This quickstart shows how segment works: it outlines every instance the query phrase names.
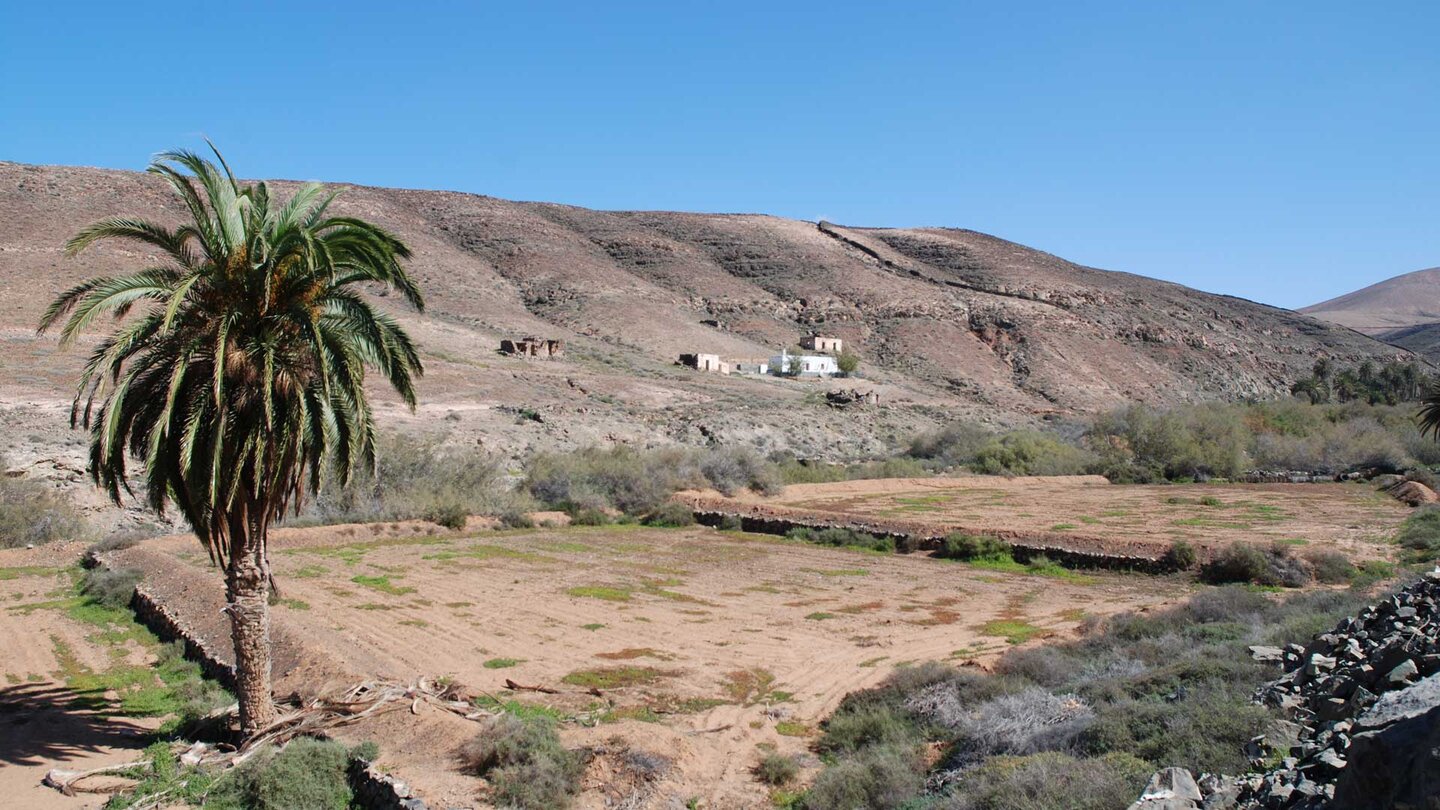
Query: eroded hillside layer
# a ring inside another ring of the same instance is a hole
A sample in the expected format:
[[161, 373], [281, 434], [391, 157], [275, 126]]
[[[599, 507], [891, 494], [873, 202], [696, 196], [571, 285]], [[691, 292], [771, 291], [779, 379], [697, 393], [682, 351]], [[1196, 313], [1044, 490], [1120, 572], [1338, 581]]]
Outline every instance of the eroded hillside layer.
[[[516, 455], [536, 449], [613, 442], [741, 443], [839, 459], [878, 452], [929, 426], [955, 417], [1008, 426], [1139, 402], [1165, 404], [1211, 398], [1265, 397], [1283, 392], [1322, 355], [1343, 364], [1408, 356], [1401, 350], [1292, 312], [1136, 276], [1081, 267], [1054, 256], [972, 231], [945, 229], [859, 229], [755, 215], [600, 211], [447, 192], [347, 187], [335, 210], [368, 218], [397, 233], [415, 250], [412, 271], [429, 301], [425, 315], [396, 312], [423, 346], [427, 369], [418, 416], [383, 408], [390, 425], [408, 421]], [[62, 244], [86, 223], [120, 213], [178, 224], [185, 212], [157, 179], [140, 173], [0, 162], [0, 350], [0, 402], [43, 410], [66, 399], [85, 351], [56, 354], [56, 340], [33, 333], [41, 312], [57, 292], [95, 273], [138, 269], [154, 258], [118, 245], [102, 245], [76, 259], [63, 256]], [[674, 366], [678, 353], [695, 351], [732, 359], [767, 358], [815, 329], [839, 336], [862, 357], [862, 387], [878, 392], [881, 406], [863, 411], [828, 408], [820, 392], [856, 381], [799, 381], [704, 374]], [[525, 336], [564, 340], [564, 357], [547, 361], [497, 355], [500, 340]]]

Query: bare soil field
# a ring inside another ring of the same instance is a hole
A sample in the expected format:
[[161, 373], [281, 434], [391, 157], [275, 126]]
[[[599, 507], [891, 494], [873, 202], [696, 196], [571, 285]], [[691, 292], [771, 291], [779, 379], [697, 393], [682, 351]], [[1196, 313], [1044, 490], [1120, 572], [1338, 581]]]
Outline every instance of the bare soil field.
[[[277, 660], [278, 690], [304, 694], [340, 686], [345, 677], [395, 679], [453, 677], [485, 705], [508, 704], [512, 710], [546, 712], [562, 719], [565, 743], [608, 751], [592, 761], [579, 807], [675, 807], [697, 798], [707, 807], [767, 807], [771, 799], [749, 771], [766, 750], [803, 754], [817, 724], [851, 691], [873, 685], [897, 668], [934, 660], [980, 665], [1009, 646], [1070, 635], [1087, 616], [1145, 609], [1184, 597], [1192, 587], [1178, 580], [1121, 575], [1052, 577], [992, 571], [920, 555], [886, 555], [808, 545], [768, 536], [694, 528], [681, 530], [618, 526], [448, 533], [419, 523], [280, 530], [273, 540], [273, 561], [283, 596], [274, 614], [281, 647], [298, 639], [304, 649]], [[454, 717], [422, 734], [404, 727], [417, 719], [404, 712], [384, 728], [355, 731], [380, 738], [381, 762], [441, 807], [477, 801], [484, 791], [480, 780], [460, 775], [453, 749], [470, 731]], [[174, 596], [167, 608], [206, 623], [220, 584], [192, 538], [174, 537], [147, 542], [125, 554]], [[646, 779], [623, 767], [637, 751], [661, 756], [671, 763]], [[509, 690], [506, 682], [555, 690], [548, 693]], [[215, 592], [198, 598], [207, 579]]]
[[714, 493], [690, 495], [689, 500], [710, 509], [766, 516], [858, 522], [902, 532], [990, 532], [1033, 539], [1081, 551], [1158, 555], [1179, 539], [1209, 551], [1240, 541], [1263, 545], [1279, 542], [1296, 546], [1334, 548], [1357, 560], [1388, 557], [1388, 540], [1406, 516], [1409, 508], [1366, 484], [1247, 484], [1113, 485], [1098, 476], [1005, 478], [994, 475], [953, 478], [881, 479], [787, 486], [781, 495], [766, 498], [749, 492], [727, 498]]

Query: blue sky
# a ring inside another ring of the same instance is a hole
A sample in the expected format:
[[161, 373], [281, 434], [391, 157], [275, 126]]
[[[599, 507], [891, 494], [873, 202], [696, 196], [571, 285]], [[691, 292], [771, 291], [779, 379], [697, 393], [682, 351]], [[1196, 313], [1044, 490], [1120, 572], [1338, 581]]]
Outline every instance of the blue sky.
[[215, 139], [241, 174], [455, 190], [598, 207], [761, 212], [857, 225], [956, 226], [986, 231], [1095, 266], [1133, 272], [1286, 306], [1302, 306], [1405, 271], [1440, 264], [1440, 148], [1439, 4], [1414, 2], [994, 3], [393, 3], [5, 3], [0, 28], [0, 159], [140, 169], [155, 151]]

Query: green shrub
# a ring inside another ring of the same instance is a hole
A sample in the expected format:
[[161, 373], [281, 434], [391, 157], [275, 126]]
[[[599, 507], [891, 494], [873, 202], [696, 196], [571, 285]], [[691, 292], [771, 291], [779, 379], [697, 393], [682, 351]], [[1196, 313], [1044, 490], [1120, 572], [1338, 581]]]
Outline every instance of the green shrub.
[[1081, 759], [1059, 752], [1045, 752], [1026, 756], [1004, 756], [991, 759], [979, 767], [965, 773], [953, 792], [929, 806], [933, 810], [1047, 810], [1062, 808], [1066, 810], [1111, 810], [1128, 806], [1139, 795], [1155, 768], [1152, 764], [1126, 754], [1112, 754], [1094, 758]]
[[1235, 583], [1250, 583], [1267, 586], [1300, 587], [1312, 581], [1313, 575], [1308, 563], [1292, 555], [1288, 547], [1277, 545], [1268, 550], [1262, 550], [1245, 543], [1235, 543], [1220, 552], [1201, 569], [1201, 579], [1214, 584]]
[[499, 520], [500, 524], [503, 528], [514, 529], [533, 529], [536, 525], [533, 518], [526, 512], [515, 510], [510, 510], [500, 515]]
[[960, 533], [952, 533], [944, 538], [937, 555], [945, 558], [964, 560], [1013, 560], [1012, 547], [1007, 543], [990, 535], [971, 535]]
[[1202, 684], [1188, 687], [1182, 698], [1171, 700], [1167, 696], [1126, 699], [1097, 705], [1095, 721], [1081, 734], [1079, 745], [1082, 751], [1092, 754], [1115, 752], [1131, 754], [1153, 763], [1185, 767], [1195, 772], [1242, 773], [1248, 764], [1244, 751], [1247, 742], [1262, 732], [1272, 718], [1267, 710], [1250, 702], [1249, 692]]
[[425, 520], [453, 530], [464, 529], [468, 519], [468, 511], [461, 505], [454, 503], [435, 506], [424, 515]]
[[353, 796], [345, 773], [353, 752], [337, 742], [298, 737], [279, 751], [267, 749], [257, 754], [235, 770], [233, 778], [218, 781], [207, 805], [264, 810], [292, 810], [297, 807], [312, 810], [347, 810], [351, 805]]
[[590, 448], [566, 454], [540, 454], [529, 461], [522, 489], [549, 507], [566, 509], [613, 508], [629, 514], [642, 514], [658, 508], [678, 490], [712, 487], [727, 493], [747, 488], [764, 493], [777, 492], [782, 483], [779, 469], [747, 448], [716, 448], [704, 450], [678, 447], [641, 451], [623, 446], [609, 449]]
[[668, 501], [645, 515], [641, 522], [646, 526], [680, 528], [694, 525], [695, 521], [692, 509], [685, 504], [673, 501]]
[[1404, 521], [1395, 538], [1396, 542], [1405, 549], [1409, 558], [1416, 562], [1426, 562], [1440, 555], [1440, 508], [1433, 506], [1425, 506], [1417, 509]]
[[534, 507], [532, 499], [510, 487], [503, 459], [468, 448], [447, 447], [438, 439], [382, 432], [379, 437], [374, 471], [359, 466], [346, 487], [326, 486], [306, 508], [299, 521], [324, 523], [365, 522], [422, 519], [452, 528], [462, 527], [464, 515], [499, 515], [509, 511], [525, 511]]
[[822, 724], [822, 734], [815, 747], [823, 753], [854, 752], [870, 746], [881, 745], [911, 745], [920, 741], [920, 731], [913, 717], [904, 709], [898, 706], [868, 705], [845, 711], [838, 711]]
[[1093, 463], [1092, 455], [1083, 449], [1067, 443], [1052, 435], [1033, 431], [1018, 431], [990, 440], [977, 451], [970, 467], [978, 473], [1019, 476], [1048, 475], [1076, 475], [1087, 471]]
[[937, 468], [952, 468], [971, 465], [977, 454], [994, 436], [991, 432], [973, 424], [955, 423], [940, 429], [923, 434], [912, 440], [907, 452], [909, 456], [927, 461]]
[[[0, 476], [0, 548], [21, 547], [31, 544], [41, 544], [63, 539], [85, 538], [89, 528], [69, 500], [43, 484], [26, 479]], [[0, 474], [8, 468], [6, 459], [0, 454]]]
[[1177, 540], [1172, 543], [1163, 556], [1162, 563], [1168, 568], [1175, 571], [1183, 571], [1194, 567], [1198, 561], [1198, 554], [1195, 548], [1185, 540]]
[[480, 733], [460, 750], [460, 758], [467, 770], [486, 778], [492, 786], [492, 802], [498, 806], [534, 810], [568, 807], [572, 798], [579, 790], [584, 763], [579, 755], [561, 746], [552, 718], [540, 715], [521, 717], [506, 713], [482, 720]]
[[584, 526], [599, 526], [608, 525], [613, 522], [607, 513], [598, 509], [586, 508], [574, 510], [571, 514], [571, 525]]
[[771, 753], [762, 757], [753, 770], [755, 777], [765, 784], [778, 787], [787, 785], [794, 781], [799, 772], [799, 768], [794, 759], [787, 756]]
[[1354, 578], [1357, 572], [1355, 568], [1344, 554], [1331, 550], [1314, 550], [1305, 554], [1305, 558], [1313, 572], [1316, 581], [1327, 584], [1337, 584], [1349, 582]]
[[717, 528], [722, 531], [741, 531], [743, 528], [743, 521], [740, 516], [727, 514], [721, 516], [719, 523]]
[[897, 810], [915, 798], [924, 788], [923, 762], [917, 747], [883, 746], [870, 747], [853, 756], [845, 758], [821, 772], [803, 798], [803, 807], [809, 810], [837, 810], [855, 808], [871, 810]]
[[787, 538], [804, 541], [821, 545], [858, 548], [875, 551], [891, 552], [895, 551], [895, 543], [893, 538], [874, 535], [866, 532], [845, 528], [832, 528], [818, 529], [806, 527], [794, 527], [785, 534]]
[[132, 568], [111, 569], [102, 567], [85, 570], [81, 584], [81, 592], [95, 602], [113, 608], [127, 608], [130, 604], [136, 586], [142, 578], [142, 571]]

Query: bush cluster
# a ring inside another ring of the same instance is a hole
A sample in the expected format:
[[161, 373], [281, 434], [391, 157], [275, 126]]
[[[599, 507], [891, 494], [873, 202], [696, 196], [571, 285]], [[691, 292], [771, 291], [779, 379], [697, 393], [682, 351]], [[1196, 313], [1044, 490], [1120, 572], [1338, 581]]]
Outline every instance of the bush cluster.
[[535, 502], [509, 485], [501, 460], [485, 453], [446, 447], [436, 438], [383, 433], [378, 441], [376, 469], [357, 469], [345, 488], [334, 484], [334, 474], [316, 499], [307, 504], [298, 522], [339, 523], [423, 519], [451, 528], [462, 528], [469, 515], [499, 515], [532, 510]]
[[521, 717], [506, 713], [491, 717], [482, 722], [481, 731], [458, 752], [462, 762], [468, 770], [487, 779], [491, 785], [493, 803], [498, 806], [530, 810], [544, 810], [567, 807], [579, 789], [584, 763], [580, 755], [564, 748], [558, 737], [553, 719], [539, 715]]
[[795, 527], [786, 532], [786, 538], [829, 546], [859, 548], [873, 551], [892, 552], [896, 550], [895, 540], [890, 537], [883, 537], [860, 531], [846, 528], [817, 529], [808, 527]]
[[[41, 544], [63, 539], [82, 538], [88, 533], [88, 526], [70, 502], [45, 485], [23, 478], [0, 477], [0, 548], [21, 547], [31, 544]], [[9, 468], [6, 458], [0, 454], [0, 474]]]
[[128, 608], [133, 596], [135, 588], [142, 576], [142, 571], [131, 568], [112, 569], [97, 567], [85, 570], [80, 586], [82, 594], [95, 602], [111, 608]]
[[1404, 549], [1407, 556], [1414, 562], [1428, 562], [1440, 556], [1440, 507], [1426, 506], [1417, 509], [1405, 520], [1396, 536], [1396, 542]]
[[[824, 723], [817, 747], [828, 765], [803, 799], [805, 807], [921, 807], [944, 810], [1123, 807], [1134, 799], [1150, 773], [1162, 766], [1179, 765], [1198, 772], [1240, 772], [1246, 767], [1245, 744], [1273, 719], [1269, 710], [1251, 703], [1251, 694], [1273, 673], [1250, 657], [1247, 646], [1302, 641], [1369, 601], [1357, 590], [1299, 593], [1280, 601], [1237, 585], [1206, 590], [1179, 607], [1147, 614], [1126, 614], [1092, 624], [1082, 638], [1070, 643], [1009, 651], [988, 675], [932, 663], [897, 670], [880, 687], [850, 694]], [[927, 772], [925, 754], [936, 749], [946, 752]]]
[[682, 489], [711, 487], [728, 494], [747, 488], [766, 493], [777, 491], [781, 484], [775, 467], [747, 449], [720, 449], [702, 450], [676, 447], [645, 451], [619, 447], [610, 449], [588, 449], [566, 454], [540, 454], [531, 460], [521, 489], [551, 508], [574, 510], [613, 508], [636, 516], [658, 509], [672, 494]]
[[1010, 544], [989, 535], [971, 535], [960, 533], [951, 533], [943, 539], [936, 556], [967, 561], [982, 560], [1004, 561], [1013, 559], [1013, 550]]
[[1315, 577], [1311, 562], [1294, 555], [1287, 546], [1276, 544], [1267, 549], [1261, 549], [1243, 542], [1227, 546], [1201, 568], [1201, 579], [1214, 584], [1249, 583], [1265, 586], [1301, 587], [1313, 581]]
[[1046, 432], [1022, 430], [996, 435], [975, 425], [952, 424], [914, 438], [903, 456], [934, 470], [963, 468], [982, 473], [1013, 475], [1096, 473], [1119, 483], [1145, 483], [1233, 478], [1253, 469], [1331, 474], [1360, 469], [1394, 472], [1440, 464], [1440, 445], [1422, 435], [1415, 421], [1414, 407], [1364, 403], [1316, 404], [1297, 399], [1252, 403], [1210, 403], [1159, 409], [1137, 404], [1081, 422], [1063, 423]]

